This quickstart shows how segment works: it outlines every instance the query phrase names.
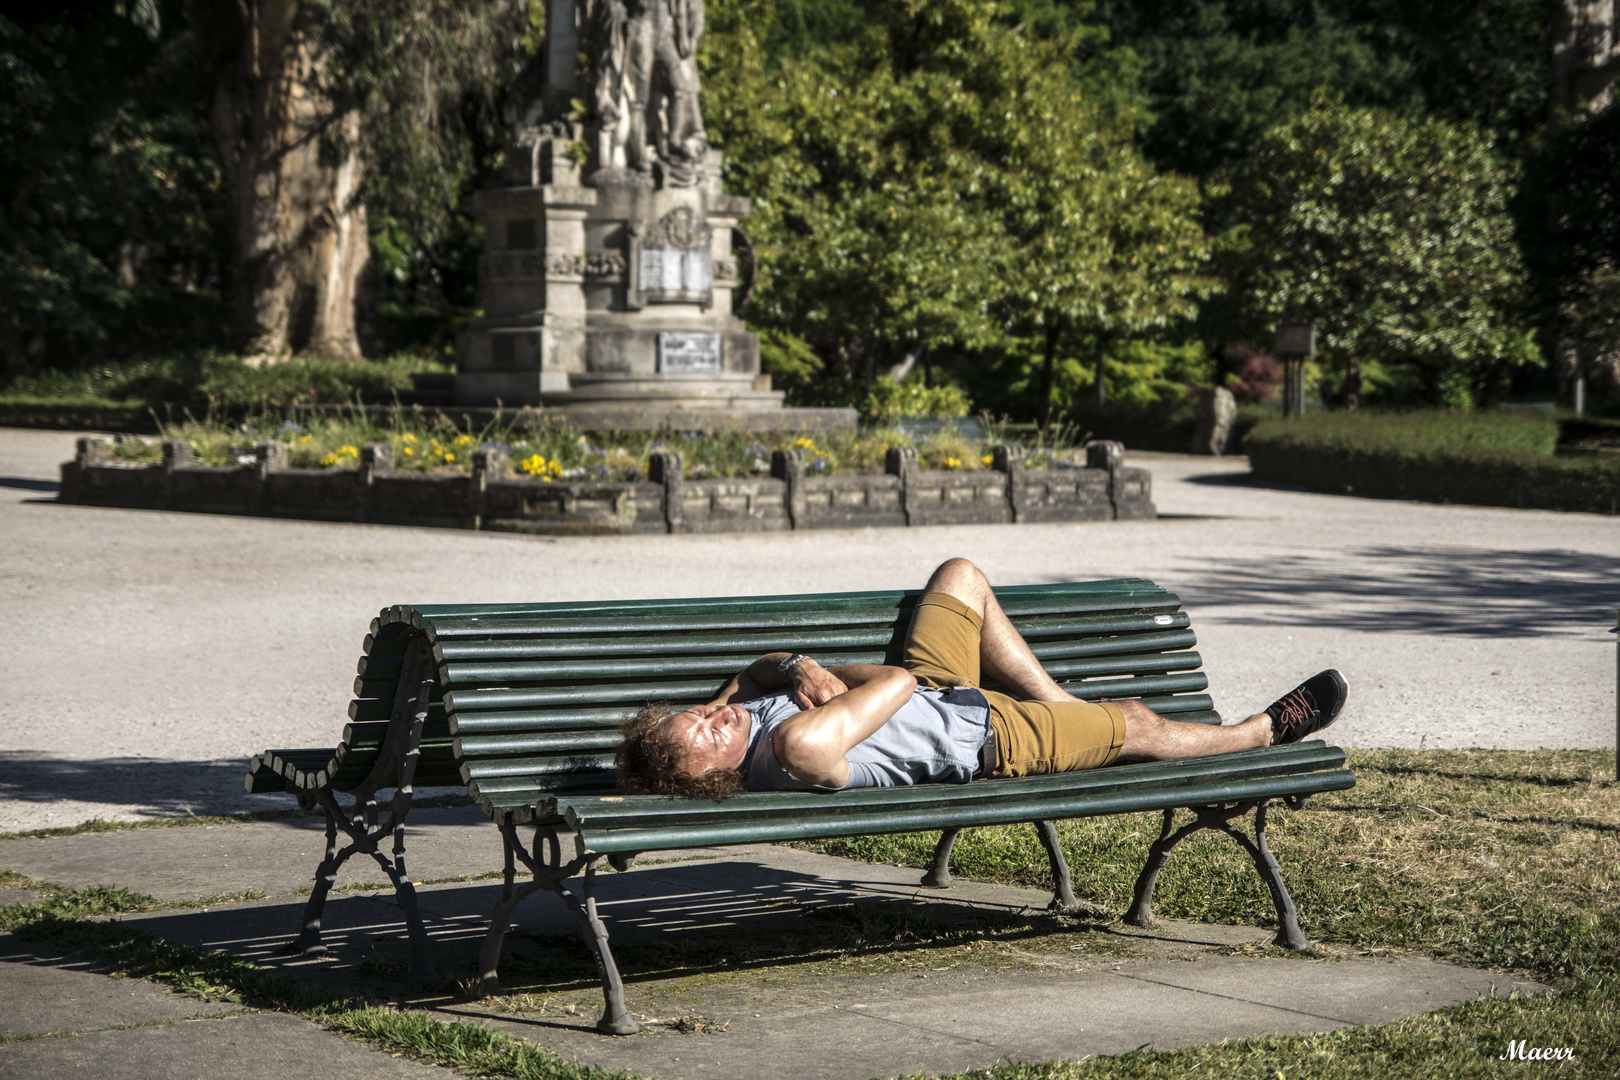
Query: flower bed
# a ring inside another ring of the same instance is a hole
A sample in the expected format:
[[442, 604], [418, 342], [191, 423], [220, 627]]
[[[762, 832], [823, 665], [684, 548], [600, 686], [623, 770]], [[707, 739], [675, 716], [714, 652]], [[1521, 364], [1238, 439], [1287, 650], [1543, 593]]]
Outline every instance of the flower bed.
[[[890, 449], [913, 448], [922, 467], [957, 473], [990, 468], [991, 442], [967, 438], [951, 428], [917, 439], [895, 428], [864, 432], [772, 433], [626, 432], [593, 435], [576, 431], [503, 428], [467, 431], [425, 421], [403, 410], [383, 425], [363, 416], [297, 421], [262, 418], [230, 426], [197, 422], [167, 425], [158, 439], [124, 439], [114, 447], [114, 460], [144, 465], [160, 461], [162, 441], [187, 442], [198, 464], [219, 467], [252, 463], [256, 446], [267, 441], [285, 444], [288, 464], [296, 468], [358, 468], [361, 447], [369, 443], [391, 446], [395, 471], [470, 474], [476, 451], [499, 454], [511, 475], [553, 482], [633, 482], [647, 477], [650, 459], [658, 453], [680, 453], [690, 479], [768, 477], [774, 452], [791, 449], [802, 454], [809, 475], [880, 474]], [[1038, 444], [1028, 449], [1029, 467], [1084, 468], [1085, 448], [1061, 441], [1055, 445]]]
[[[969, 461], [947, 452], [943, 468], [927, 469], [917, 446], [887, 446], [881, 470], [838, 471], [832, 449], [802, 436], [771, 452], [764, 471], [724, 477], [685, 467], [682, 454], [654, 445], [620, 477], [568, 474], [585, 468], [535, 450], [513, 460], [495, 440], [415, 439], [311, 447], [316, 435], [302, 431], [290, 442], [269, 439], [252, 445], [248, 454], [232, 443], [214, 444], [209, 465], [193, 442], [169, 439], [156, 446], [83, 437], [75, 460], [63, 465], [59, 501], [92, 505], [536, 533], [720, 532], [788, 529], [1140, 519], [1155, 517], [1149, 473], [1125, 466], [1119, 443], [1094, 443], [1056, 458], [1064, 468], [1032, 468], [1025, 447], [1001, 445]], [[603, 449], [574, 437], [579, 453], [605, 456]], [[1051, 450], [1034, 457], [1036, 466], [1054, 463]]]

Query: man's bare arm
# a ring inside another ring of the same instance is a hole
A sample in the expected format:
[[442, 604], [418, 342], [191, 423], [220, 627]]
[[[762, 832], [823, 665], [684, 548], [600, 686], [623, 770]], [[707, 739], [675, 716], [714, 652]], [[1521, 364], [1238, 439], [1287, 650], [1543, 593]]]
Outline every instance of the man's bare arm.
[[847, 752], [878, 730], [909, 700], [917, 685], [915, 677], [903, 668], [875, 665], [853, 665], [839, 669], [839, 675], [853, 687], [818, 707], [799, 713], [780, 724], [773, 734], [773, 746], [779, 763], [793, 776], [809, 783], [830, 787], [842, 787], [850, 778]]
[[726, 684], [710, 704], [723, 705], [753, 700], [790, 686], [794, 689], [793, 698], [802, 709], [813, 709], [850, 689], [850, 683], [840, 674], [844, 669], [827, 669], [808, 656], [795, 664], [784, 677], [778, 666], [792, 654], [785, 652], [774, 652], [763, 655]]

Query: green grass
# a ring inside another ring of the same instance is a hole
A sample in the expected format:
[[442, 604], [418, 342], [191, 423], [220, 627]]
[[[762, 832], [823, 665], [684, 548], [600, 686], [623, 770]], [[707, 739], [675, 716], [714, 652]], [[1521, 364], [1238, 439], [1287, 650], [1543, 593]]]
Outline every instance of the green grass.
[[1270, 419], [1257, 424], [1249, 439], [1303, 441], [1315, 447], [1349, 450], [1393, 450], [1411, 454], [1437, 454], [1476, 456], [1551, 457], [1558, 441], [1559, 427], [1556, 417], [1548, 413], [1488, 411], [1466, 413], [1445, 411], [1397, 412], [1358, 411], [1352, 412], [1314, 412], [1299, 420]]
[[[988, 1070], [994, 1080], [1184, 1077], [1293, 1078], [1484, 1077], [1527, 1066], [1594, 1078], [1620, 1075], [1620, 792], [1610, 752], [1406, 751], [1352, 751], [1357, 788], [1316, 797], [1306, 811], [1275, 813], [1269, 835], [1308, 933], [1326, 956], [1418, 954], [1520, 974], [1555, 986], [1549, 995], [1481, 1000], [1392, 1023], [1323, 1034], [1247, 1039], [1193, 1049]], [[792, 992], [792, 980], [818, 974], [857, 979], [876, 971], [1017, 965], [1045, 949], [1100, 948], [1119, 939], [1043, 912], [942, 922], [897, 904], [806, 910], [802, 927], [788, 932], [669, 936], [669, 940], [631, 943], [618, 954], [631, 985], [631, 1006], [665, 996], [693, 998], [684, 1012], [721, 996]], [[54, 890], [44, 905], [3, 911], [4, 927], [90, 952], [122, 973], [152, 978], [203, 996], [295, 1011], [393, 1052], [491, 1077], [589, 1075], [541, 1049], [465, 1025], [449, 1025], [371, 999], [336, 998], [231, 958], [176, 949], [127, 928], [89, 920], [153, 903], [120, 890]], [[1225, 837], [1201, 832], [1179, 846], [1160, 878], [1156, 914], [1224, 923], [1270, 924], [1272, 908], [1247, 858]], [[1080, 897], [1094, 917], [1123, 912], [1159, 816], [1149, 814], [1062, 823], [1060, 830]], [[502, 973], [519, 992], [487, 1003], [496, 1012], [535, 1011], [545, 999], [589, 1002], [597, 996], [583, 947], [570, 938], [538, 941]], [[1048, 885], [1047, 862], [1031, 828], [969, 829], [958, 843], [953, 866], [961, 876], [1021, 885]], [[810, 846], [839, 855], [922, 867], [931, 853], [935, 833], [824, 841]], [[1573, 1062], [1530, 1066], [1497, 1061], [1509, 1039], [1577, 1048]], [[0, 886], [49, 888], [14, 877]], [[1282, 955], [1266, 946], [1243, 951]]]
[[84, 917], [144, 909], [139, 898], [119, 890], [82, 890], [33, 907], [6, 927], [25, 939], [48, 942], [98, 959], [115, 975], [148, 979], [201, 999], [297, 1013], [337, 1033], [364, 1040], [377, 1049], [460, 1070], [469, 1075], [524, 1080], [611, 1080], [628, 1074], [577, 1064], [526, 1041], [513, 1039], [475, 1024], [442, 1022], [419, 1012], [403, 1010], [375, 999], [342, 994], [297, 979], [266, 973], [251, 963], [219, 953], [172, 945], [116, 922], [90, 921]]

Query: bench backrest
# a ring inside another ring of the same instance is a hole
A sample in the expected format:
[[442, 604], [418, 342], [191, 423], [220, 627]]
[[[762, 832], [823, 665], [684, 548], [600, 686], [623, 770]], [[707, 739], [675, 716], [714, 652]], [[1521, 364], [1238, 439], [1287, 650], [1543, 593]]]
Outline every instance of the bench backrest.
[[[392, 607], [379, 614], [367, 636], [342, 747], [319, 771], [300, 771], [293, 786], [353, 787], [366, 779], [386, 735], [406, 656], [414, 648], [425, 649], [436, 681], [415, 782], [420, 786], [464, 783], [492, 818], [563, 794], [610, 793], [615, 784], [612, 762], [622, 720], [650, 700], [678, 706], [707, 702], [726, 681], [759, 655], [774, 650], [805, 650], [827, 665], [898, 662], [917, 591], [879, 591], [817, 594], [571, 603]], [[1048, 671], [1074, 695], [1089, 699], [1140, 697], [1159, 713], [1181, 720], [1217, 723], [1188, 618], [1175, 595], [1142, 578], [999, 588], [996, 595]]]

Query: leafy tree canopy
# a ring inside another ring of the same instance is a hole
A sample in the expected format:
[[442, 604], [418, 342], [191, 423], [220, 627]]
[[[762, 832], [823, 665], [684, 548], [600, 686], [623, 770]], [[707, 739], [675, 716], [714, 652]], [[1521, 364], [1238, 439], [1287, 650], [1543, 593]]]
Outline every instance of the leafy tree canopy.
[[1375, 363], [1398, 372], [1407, 391], [1432, 403], [1468, 407], [1493, 369], [1530, 362], [1536, 356], [1522, 324], [1525, 278], [1507, 206], [1515, 171], [1495, 153], [1492, 136], [1473, 125], [1407, 117], [1387, 109], [1358, 109], [1325, 98], [1301, 117], [1264, 134], [1234, 174], [1228, 203], [1240, 226], [1224, 239], [1224, 267], [1257, 332], [1276, 322], [1307, 318], [1318, 323], [1321, 358], [1355, 379], [1358, 363]]
[[1139, 334], [1187, 317], [1205, 283], [1196, 270], [1207, 254], [1196, 216], [1199, 195], [1189, 183], [1158, 175], [1134, 148], [1134, 116], [1118, 102], [1094, 103], [1072, 58], [1087, 28], [1055, 25], [1043, 36], [1012, 20], [1008, 6], [986, 0], [895, 0], [867, 5], [864, 31], [768, 70], [753, 45], [756, 28], [771, 25], [769, 4], [744, 0], [714, 7], [708, 70], [711, 132], [726, 149], [728, 186], [756, 200], [750, 224], [767, 270], [749, 317], [810, 339], [829, 374], [870, 379], [877, 369], [923, 353], [969, 368], [1008, 362], [1010, 336], [1046, 336], [1048, 371], [1076, 328]]
[[1546, 114], [1545, 0], [1439, 0], [1418, 4], [1386, 0], [1099, 0], [1098, 17], [1111, 30], [1113, 44], [1139, 55], [1156, 120], [1146, 133], [1145, 149], [1160, 165], [1200, 176], [1246, 156], [1262, 133], [1304, 112], [1317, 90], [1333, 91], [1353, 105], [1380, 106], [1481, 124], [1510, 142], [1530, 133]]

